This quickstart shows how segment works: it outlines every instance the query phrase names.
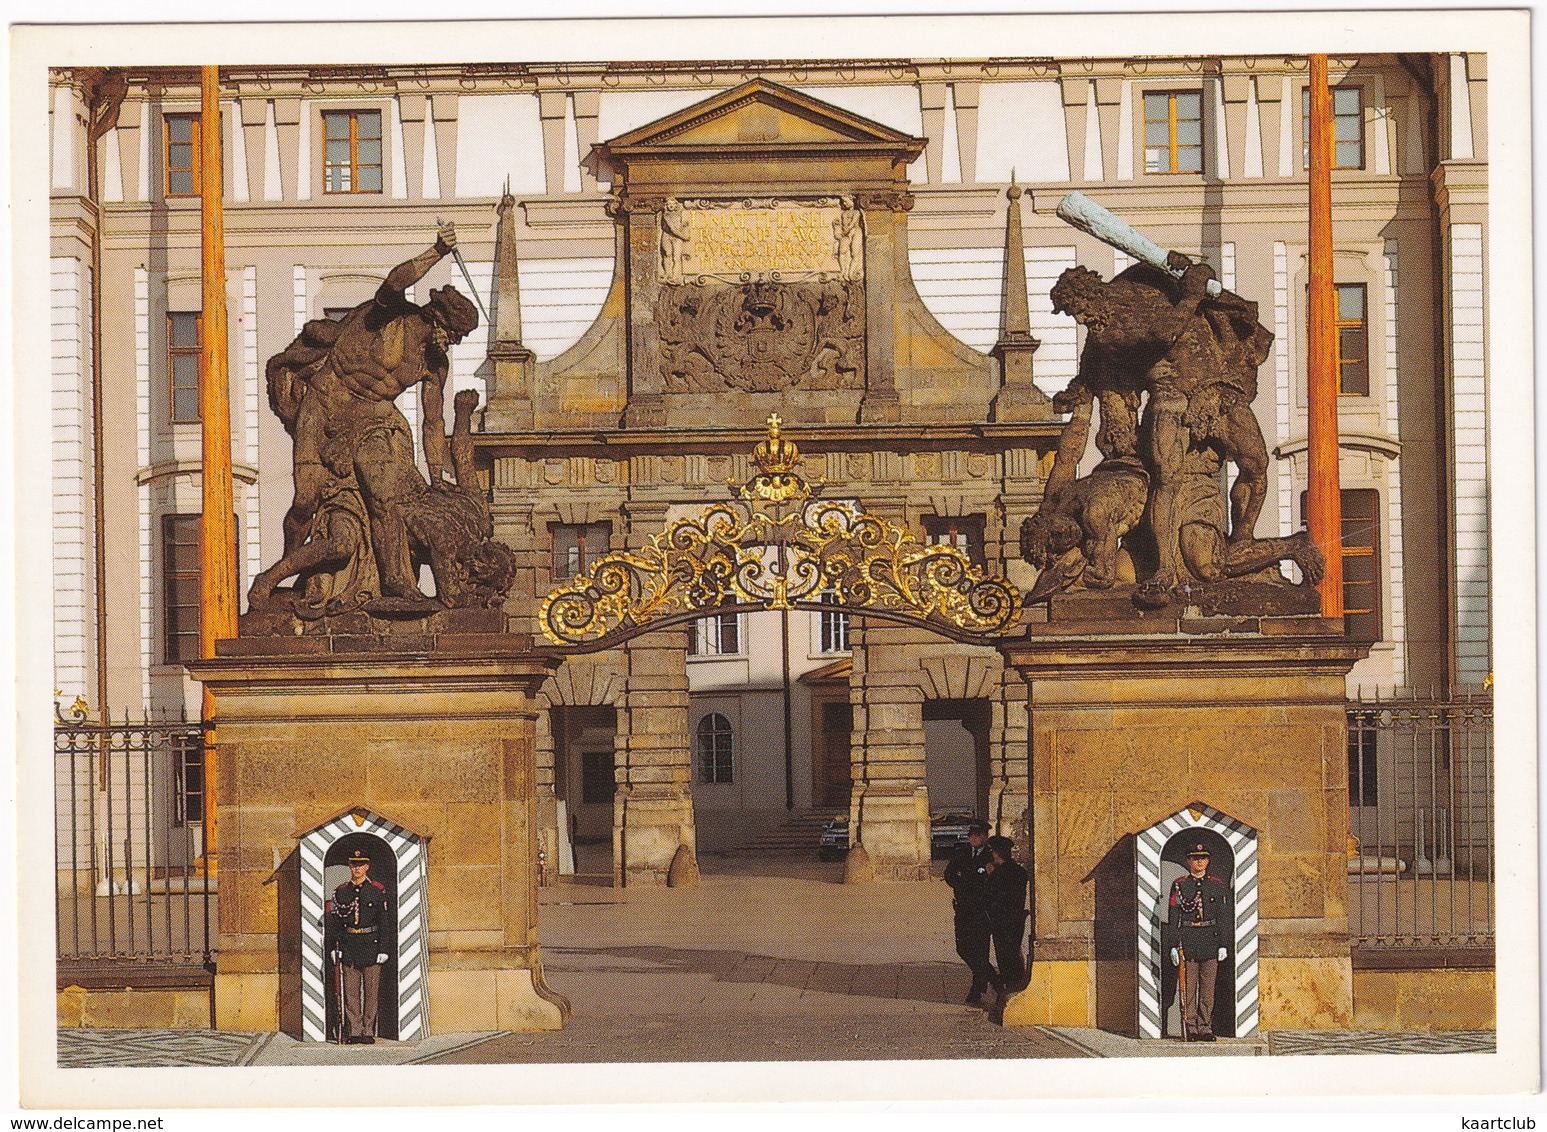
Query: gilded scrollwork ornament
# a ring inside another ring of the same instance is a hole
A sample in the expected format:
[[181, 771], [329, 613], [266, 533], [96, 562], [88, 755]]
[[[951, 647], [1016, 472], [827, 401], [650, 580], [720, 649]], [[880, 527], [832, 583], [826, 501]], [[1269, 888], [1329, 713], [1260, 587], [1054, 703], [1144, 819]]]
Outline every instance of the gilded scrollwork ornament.
[[784, 435], [776, 414], [769, 418], [767, 436], [752, 453], [756, 471], [744, 484], [732, 484], [732, 501], [710, 506], [697, 517], [678, 519], [640, 549], [608, 553], [585, 574], [548, 595], [539, 612], [540, 631], [555, 645], [601, 647], [629, 637], [651, 623], [729, 607], [843, 609], [928, 627], [959, 640], [983, 641], [1013, 630], [1022, 612], [1019, 592], [1004, 580], [984, 575], [958, 547], [923, 543], [910, 530], [864, 512], [853, 502], [819, 499], [823, 484], [800, 475], [798, 446]]

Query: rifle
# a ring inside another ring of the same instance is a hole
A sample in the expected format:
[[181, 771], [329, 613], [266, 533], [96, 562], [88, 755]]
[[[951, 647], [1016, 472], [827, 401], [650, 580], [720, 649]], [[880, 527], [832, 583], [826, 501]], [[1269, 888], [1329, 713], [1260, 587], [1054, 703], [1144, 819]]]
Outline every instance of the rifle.
[[1183, 1043], [1189, 1042], [1188, 1029], [1185, 967], [1186, 958], [1184, 950], [1179, 943], [1177, 949], [1178, 959], [1178, 975], [1177, 998]]

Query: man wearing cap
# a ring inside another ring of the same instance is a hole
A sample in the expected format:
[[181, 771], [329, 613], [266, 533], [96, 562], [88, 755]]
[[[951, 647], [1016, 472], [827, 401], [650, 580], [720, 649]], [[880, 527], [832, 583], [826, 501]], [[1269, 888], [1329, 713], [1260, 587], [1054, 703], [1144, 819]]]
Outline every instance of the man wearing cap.
[[1234, 921], [1230, 888], [1221, 880], [1207, 872], [1211, 853], [1201, 841], [1192, 843], [1186, 855], [1189, 873], [1172, 882], [1166, 933], [1172, 964], [1181, 967], [1183, 990], [1179, 1005], [1184, 1040], [1213, 1042], [1212, 1019], [1219, 963], [1227, 958], [1232, 940]]
[[333, 941], [332, 958], [341, 967], [343, 1000], [342, 1005], [344, 1041], [349, 1044], [373, 1044], [375, 1040], [381, 967], [388, 959], [385, 938], [389, 908], [384, 885], [369, 878], [370, 858], [357, 849], [348, 858], [351, 879], [337, 886], [329, 907]]
[[991, 856], [985, 886], [985, 901], [997, 971], [992, 981], [1001, 1006], [1009, 994], [1024, 988], [1028, 979], [1023, 953], [1028, 913], [1027, 909], [1028, 873], [1013, 857], [1014, 843], [1009, 837], [991, 836], [985, 842]]
[[986, 844], [989, 831], [988, 823], [973, 820], [968, 827], [967, 843], [954, 850], [944, 872], [944, 880], [953, 890], [954, 929], [957, 952], [972, 973], [972, 983], [965, 1002], [971, 1005], [982, 1005], [984, 994], [997, 977], [989, 961], [989, 950], [992, 933], [988, 913], [986, 887], [991, 856]]

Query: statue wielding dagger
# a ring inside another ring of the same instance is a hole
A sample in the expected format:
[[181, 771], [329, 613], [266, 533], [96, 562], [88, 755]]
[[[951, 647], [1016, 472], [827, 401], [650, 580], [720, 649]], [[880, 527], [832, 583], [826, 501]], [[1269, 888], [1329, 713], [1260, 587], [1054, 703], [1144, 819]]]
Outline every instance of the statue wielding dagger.
[[[469, 270], [459, 248], [453, 245], [451, 252], [461, 272], [473, 299], [483, 317], [485, 327], [490, 324], [490, 318], [482, 302]], [[436, 216], [436, 224], [442, 226], [446, 223], [442, 217]]]

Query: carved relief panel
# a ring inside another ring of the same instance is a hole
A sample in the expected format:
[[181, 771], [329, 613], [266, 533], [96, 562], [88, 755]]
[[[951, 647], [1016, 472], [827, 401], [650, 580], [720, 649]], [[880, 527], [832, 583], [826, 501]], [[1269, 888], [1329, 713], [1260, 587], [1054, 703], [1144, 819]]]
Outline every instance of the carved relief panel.
[[654, 308], [663, 391], [695, 393], [864, 389], [865, 313], [862, 215], [851, 198], [824, 197], [799, 202], [769, 198], [730, 201], [668, 200], [660, 216], [659, 288]]

